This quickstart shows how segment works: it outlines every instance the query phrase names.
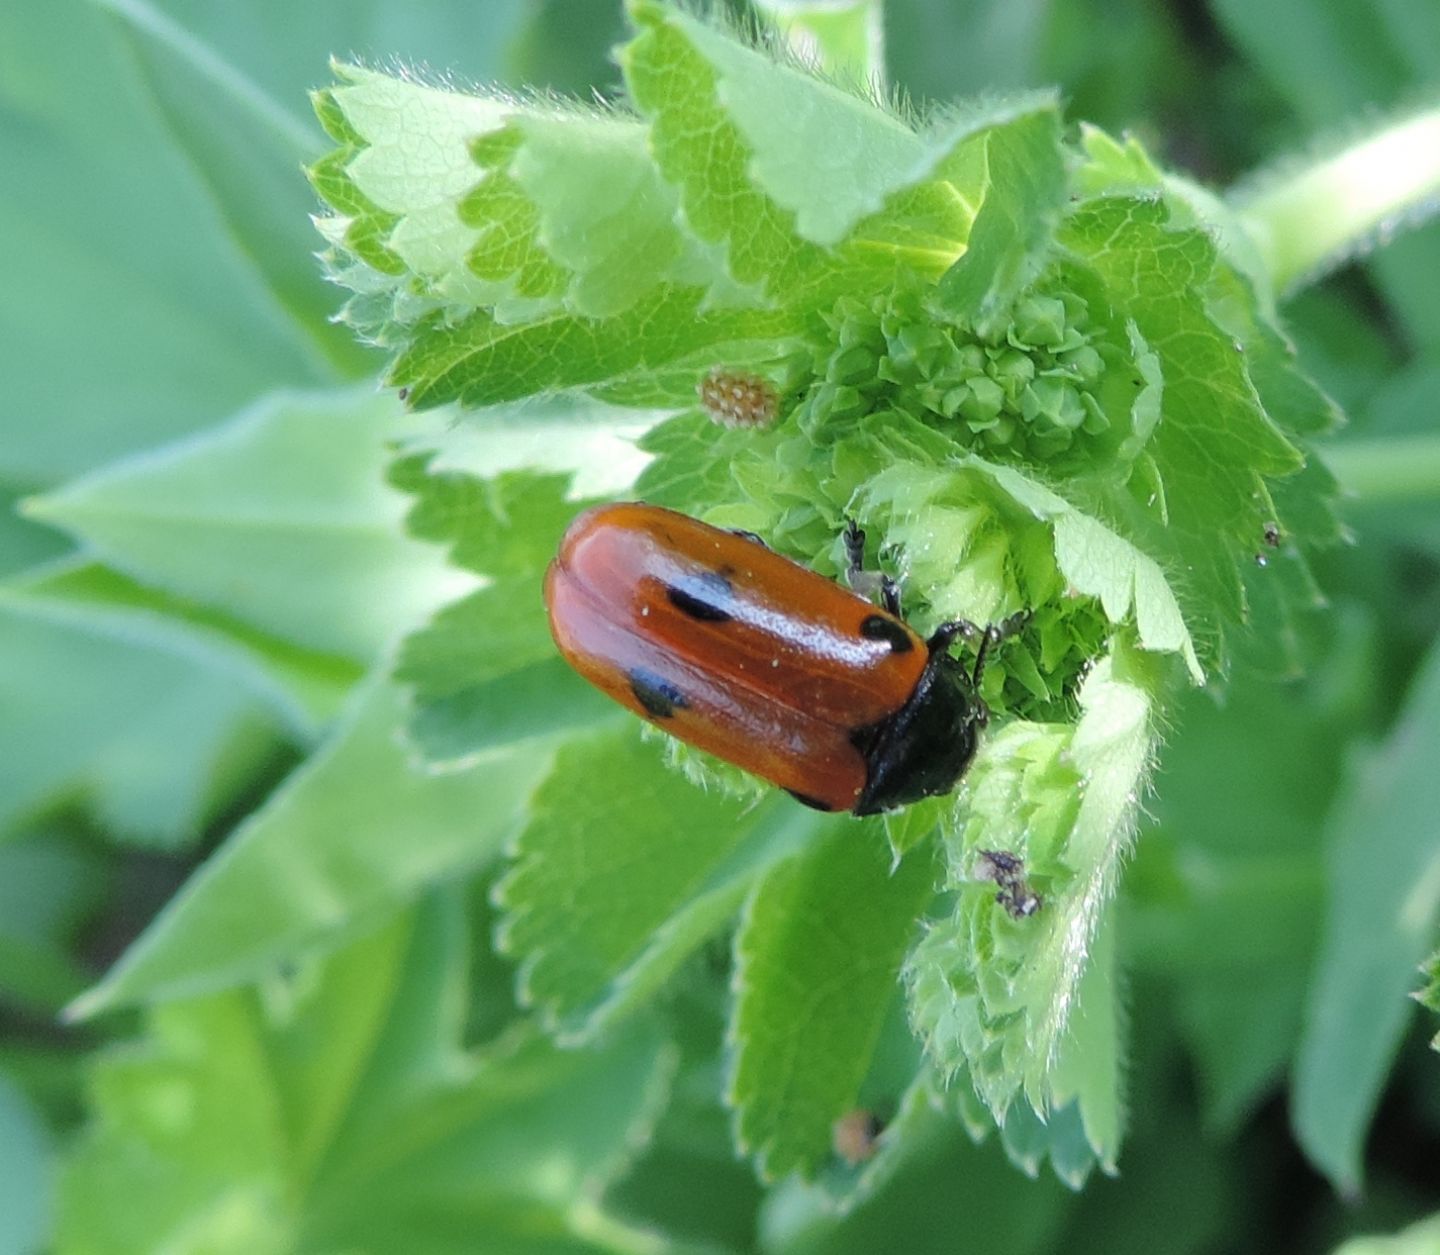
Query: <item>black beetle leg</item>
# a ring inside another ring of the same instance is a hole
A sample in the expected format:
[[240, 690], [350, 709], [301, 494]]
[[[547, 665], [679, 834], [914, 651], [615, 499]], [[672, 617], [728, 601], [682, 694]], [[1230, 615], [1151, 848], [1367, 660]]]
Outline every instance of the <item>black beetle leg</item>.
[[962, 638], [969, 639], [982, 634], [982, 630], [972, 622], [965, 620], [952, 620], [940, 624], [932, 633], [927, 642], [928, 647], [932, 653], [944, 652], [955, 640]]
[[897, 581], [888, 575], [882, 575], [880, 585], [880, 594], [883, 607], [890, 613], [898, 618], [903, 618], [900, 587]]
[[989, 653], [992, 648], [1020, 631], [1029, 619], [1031, 612], [1027, 609], [1007, 617], [999, 623], [990, 625], [983, 629], [966, 620], [955, 620], [940, 624], [931, 635], [928, 645], [932, 652], [947, 649], [952, 642], [961, 637], [972, 639], [979, 636], [980, 642], [971, 679], [971, 686], [978, 690]]
[[864, 548], [866, 535], [853, 518], [847, 519], [843, 536], [847, 557], [847, 580], [853, 588], [859, 579], [865, 574], [864, 561]]
[[898, 618], [903, 618], [901, 606], [901, 594], [898, 582], [888, 575], [866, 569], [864, 563], [865, 531], [852, 519], [847, 519], [843, 536], [847, 557], [846, 581], [853, 590], [868, 598], [879, 597], [880, 603], [886, 611]]

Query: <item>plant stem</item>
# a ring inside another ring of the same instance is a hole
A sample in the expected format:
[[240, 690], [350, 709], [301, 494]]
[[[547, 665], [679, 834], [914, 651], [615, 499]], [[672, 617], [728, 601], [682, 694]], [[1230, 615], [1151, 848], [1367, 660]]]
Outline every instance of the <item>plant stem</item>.
[[1323, 451], [1323, 459], [1332, 470], [1343, 488], [1365, 504], [1380, 504], [1440, 500], [1440, 434], [1419, 435], [1344, 441], [1328, 446]]
[[1440, 211], [1440, 106], [1388, 122], [1349, 146], [1288, 168], [1237, 192], [1231, 199], [1269, 267], [1277, 291], [1283, 292], [1312, 281], [1373, 244], [1384, 243], [1397, 228], [1414, 225]]

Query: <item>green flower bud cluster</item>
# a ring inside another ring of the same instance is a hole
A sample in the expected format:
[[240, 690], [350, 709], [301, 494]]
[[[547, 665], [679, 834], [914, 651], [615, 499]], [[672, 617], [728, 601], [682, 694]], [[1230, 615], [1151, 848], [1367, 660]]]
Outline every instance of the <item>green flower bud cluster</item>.
[[1028, 461], [1048, 461], [1069, 452], [1081, 439], [1107, 431], [1111, 425], [1097, 394], [1107, 370], [1106, 346], [1088, 329], [1089, 311], [1084, 299], [1072, 291], [1032, 291], [1017, 302], [1003, 331], [981, 335], [968, 325], [945, 320], [928, 309], [919, 291], [903, 291], [867, 301], [854, 297], [841, 297], [827, 317], [831, 341], [813, 364], [817, 379], [800, 410], [816, 419], [853, 419], [884, 410], [901, 410], [954, 436], [961, 444], [985, 456], [1009, 456]]
[[972, 468], [936, 467], [904, 459], [898, 450], [887, 469], [869, 478], [856, 496], [862, 521], [884, 539], [895, 559], [894, 570], [912, 603], [911, 614], [928, 629], [943, 620], [962, 618], [978, 623], [995, 623], [1023, 609], [1030, 615], [1022, 631], [994, 650], [982, 681], [982, 696], [994, 713], [1031, 720], [1072, 720], [1076, 693], [1090, 662], [1103, 653], [1113, 628], [1097, 598], [1078, 594], [1058, 568], [1052, 528], [1018, 507], [988, 476]]

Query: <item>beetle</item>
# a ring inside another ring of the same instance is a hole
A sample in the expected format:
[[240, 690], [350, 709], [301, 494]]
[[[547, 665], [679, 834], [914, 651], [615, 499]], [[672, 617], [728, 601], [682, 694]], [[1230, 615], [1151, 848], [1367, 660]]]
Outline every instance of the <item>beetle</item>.
[[[677, 737], [776, 785], [815, 810], [871, 815], [952, 790], [970, 763], [989, 714], [978, 688], [989, 648], [1024, 622], [1024, 612], [984, 631], [965, 621], [946, 622], [924, 639], [900, 616], [898, 587], [886, 577], [879, 582], [882, 606], [775, 552], [752, 534], [722, 530], [675, 511], [638, 502], [601, 505], [581, 513], [568, 528], [544, 581], [551, 635], [575, 671], [627, 708]], [[862, 572], [864, 533], [852, 523], [845, 534], [853, 584], [873, 578]], [[972, 669], [950, 655], [949, 646], [960, 637], [980, 640]]]

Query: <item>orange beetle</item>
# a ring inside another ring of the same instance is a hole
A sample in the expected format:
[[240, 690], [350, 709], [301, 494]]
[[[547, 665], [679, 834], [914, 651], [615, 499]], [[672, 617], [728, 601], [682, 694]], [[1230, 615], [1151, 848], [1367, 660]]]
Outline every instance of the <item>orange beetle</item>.
[[[966, 622], [945, 623], [926, 641], [900, 618], [896, 586], [883, 580], [885, 608], [776, 553], [750, 534], [721, 530], [674, 511], [638, 502], [592, 508], [574, 519], [546, 576], [545, 595], [552, 634], [563, 655], [582, 676], [628, 708], [682, 740], [762, 777], [815, 809], [869, 815], [951, 790], [972, 759], [988, 713], [977, 687], [988, 647], [1017, 626], [1023, 615], [982, 632]], [[981, 641], [973, 672], [947, 652], [956, 637], [977, 635]], [[852, 524], [847, 534], [853, 581], [859, 573], [864, 535]]]

